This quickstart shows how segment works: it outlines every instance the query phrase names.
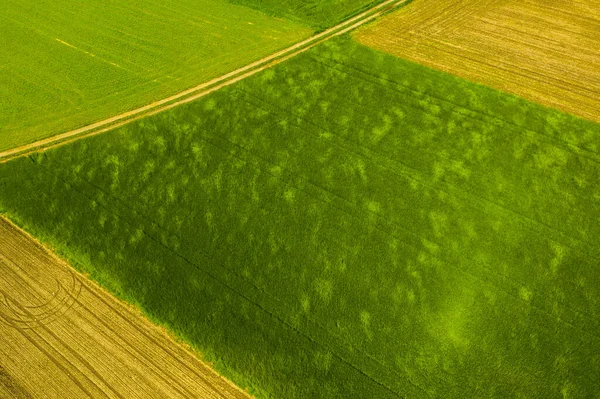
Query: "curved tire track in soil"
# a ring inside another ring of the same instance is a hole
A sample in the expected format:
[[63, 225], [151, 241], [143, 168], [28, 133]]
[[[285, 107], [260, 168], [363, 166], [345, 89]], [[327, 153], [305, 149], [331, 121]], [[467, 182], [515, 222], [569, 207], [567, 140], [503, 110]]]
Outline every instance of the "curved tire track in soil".
[[[72, 272], [72, 283], [70, 289], [66, 289], [61, 282], [57, 279], [57, 290], [50, 300], [40, 305], [32, 306], [26, 306], [13, 301], [2, 291], [0, 291], [0, 297], [4, 298], [4, 302], [5, 308], [0, 307], [0, 314], [5, 322], [8, 322], [12, 327], [20, 329], [29, 329], [48, 325], [68, 311], [74, 305], [76, 300], [81, 293], [82, 283]], [[64, 293], [64, 297], [60, 300], [58, 296]]]
[[[72, 270], [24, 232], [0, 216], [0, 297], [0, 337], [0, 357], [9, 385], [0, 383], [0, 394], [11, 387], [19, 387], [20, 397], [105, 397], [114, 398], [137, 397], [174, 397], [178, 398], [201, 397], [209, 399], [248, 398], [248, 395], [221, 377], [184, 348], [175, 343], [163, 331], [146, 320], [133, 308], [121, 303], [83, 276]], [[57, 294], [57, 281], [65, 295]]]

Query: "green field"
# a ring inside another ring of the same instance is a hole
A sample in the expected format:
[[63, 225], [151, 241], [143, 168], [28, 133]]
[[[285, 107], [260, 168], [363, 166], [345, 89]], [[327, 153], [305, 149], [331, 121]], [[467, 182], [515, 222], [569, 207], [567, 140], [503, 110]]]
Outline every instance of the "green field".
[[155, 101], [226, 73], [309, 36], [312, 29], [284, 20], [274, 18], [255, 10], [218, 0], [179, 0], [167, 2], [157, 0], [129, 1], [85, 1], [69, 0], [28, 2], [19, 0], [4, 0], [0, 8], [0, 151], [79, 127]]
[[118, 295], [140, 306], [148, 315], [194, 345], [226, 375], [263, 398], [599, 398], [600, 386], [600, 126], [368, 49], [345, 37], [327, 42], [287, 62], [197, 101], [134, 123], [114, 131], [0, 165], [0, 209]]
[[315, 28], [321, 30], [334, 25], [340, 22], [346, 18], [358, 12], [367, 8], [383, 2], [385, 0], [304, 0], [300, 1], [296, 0], [229, 0], [232, 3], [243, 5], [260, 10], [270, 15], [278, 17], [282, 17], [299, 23], [306, 24]]

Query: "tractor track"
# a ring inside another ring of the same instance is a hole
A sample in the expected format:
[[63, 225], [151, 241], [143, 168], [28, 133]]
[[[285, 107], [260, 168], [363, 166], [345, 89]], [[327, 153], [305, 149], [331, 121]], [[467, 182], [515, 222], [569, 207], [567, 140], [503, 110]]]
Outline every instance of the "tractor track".
[[133, 110], [102, 120], [86, 126], [28, 144], [0, 152], [0, 163], [4, 163], [9, 160], [52, 148], [114, 129], [139, 119], [165, 111], [175, 107], [195, 100], [285, 61], [314, 47], [332, 38], [346, 33], [366, 24], [387, 13], [396, 9], [410, 1], [411, 0], [388, 0], [370, 8], [363, 12], [311, 37], [231, 72], [174, 95]]

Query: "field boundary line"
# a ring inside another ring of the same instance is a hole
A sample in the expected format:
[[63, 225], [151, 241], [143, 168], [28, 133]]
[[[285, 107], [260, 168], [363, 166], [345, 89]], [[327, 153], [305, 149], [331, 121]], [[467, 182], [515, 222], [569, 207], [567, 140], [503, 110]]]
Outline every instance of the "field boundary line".
[[[161, 242], [156, 236], [155, 227], [164, 228], [159, 223], [145, 218], [143, 214], [133, 209], [126, 203], [118, 197], [107, 194], [118, 207], [110, 208], [104, 199], [98, 204], [123, 222], [131, 226], [140, 218], [144, 220], [142, 232], [148, 239], [207, 276], [218, 284], [228, 289], [236, 295], [252, 304], [284, 326], [300, 336], [321, 347], [331, 349], [331, 345], [309, 333], [299, 329], [291, 324], [285, 315], [280, 314], [280, 309], [267, 304], [263, 301], [258, 300], [254, 295], [240, 291], [238, 284], [247, 284], [261, 294], [266, 294], [267, 301], [278, 301], [276, 297], [271, 296], [253, 282], [219, 263], [220, 268], [236, 276], [238, 283], [227, 282], [217, 273], [213, 270], [208, 270], [189, 258], [189, 254], [181, 253], [166, 243]], [[371, 375], [348, 357], [352, 355], [353, 351], [348, 352], [345, 345], [339, 345], [344, 354], [338, 350], [332, 351], [333, 355], [353, 369], [378, 385], [391, 392], [398, 397], [405, 397], [394, 388], [390, 387], [389, 383]], [[321, 325], [307, 318], [307, 320], [313, 323], [332, 338], [347, 343], [344, 339], [332, 334]], [[403, 378], [416, 389], [423, 391], [422, 387], [416, 384], [407, 376], [402, 376], [396, 371], [386, 369], [392, 373]], [[91, 186], [95, 190], [106, 193], [103, 188], [84, 179], [78, 183]], [[385, 367], [380, 360], [359, 350], [361, 355], [383, 367]], [[214, 256], [202, 249], [201, 254], [205, 259], [213, 259]], [[59, 179], [72, 188], [79, 184], [64, 180], [60, 176]], [[87, 198], [91, 198], [81, 190], [75, 190], [76, 194]], [[133, 219], [128, 218], [122, 211], [132, 211]], [[182, 239], [175, 233], [165, 228], [169, 235]], [[88, 284], [94, 280], [87, 280]]]
[[46, 150], [52, 148], [114, 129], [136, 120], [162, 112], [202, 97], [285, 61], [310, 49], [332, 38], [349, 32], [397, 8], [410, 2], [412, 0], [387, 0], [368, 9], [344, 21], [337, 25], [247, 65], [186, 90], [138, 108], [73, 130], [0, 152], [0, 163], [4, 163], [12, 159], [29, 155], [35, 152]]
[[[149, 319], [147, 315], [141, 308], [114, 295], [100, 284], [82, 272], [76, 269], [68, 260], [64, 259], [49, 245], [43, 243], [6, 215], [0, 212], [0, 229], [10, 229], [29, 240], [31, 244], [35, 246], [49, 256], [56, 266], [68, 272], [81, 283], [80, 289], [84, 289], [111, 309], [122, 319], [151, 342], [170, 356], [174, 362], [178, 362], [181, 366], [205, 381], [208, 385], [214, 389], [216, 395], [224, 397], [217, 385], [226, 386], [236, 393], [239, 398], [249, 396], [248, 392], [217, 371], [211, 363], [204, 360], [199, 352], [171, 331]], [[86, 307], [81, 305], [79, 296], [75, 296], [70, 292], [66, 293], [79, 305], [72, 308], [78, 308], [82, 311], [91, 311]], [[31, 342], [32, 338], [28, 334], [36, 331], [32, 329], [15, 329]], [[210, 375], [203, 374], [193, 367], [197, 365], [204, 370], [210, 371]], [[47, 352], [36, 343], [31, 343], [48, 356]], [[185, 353], [189, 359], [182, 359], [177, 352]], [[135, 352], [139, 350], [134, 346], [130, 346]], [[100, 320], [97, 315], [93, 314], [94, 319]], [[0, 311], [0, 319], [5, 317]], [[212, 376], [217, 380], [208, 380]], [[41, 328], [47, 328], [43, 324]], [[145, 329], [148, 325], [151, 329]], [[62, 366], [58, 365], [62, 370]]]

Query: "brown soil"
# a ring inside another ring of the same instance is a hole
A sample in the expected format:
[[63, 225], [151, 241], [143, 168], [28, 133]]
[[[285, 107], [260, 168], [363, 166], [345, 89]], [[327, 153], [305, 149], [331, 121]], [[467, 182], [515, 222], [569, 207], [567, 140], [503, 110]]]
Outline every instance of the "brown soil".
[[0, 397], [15, 398], [86, 398], [249, 398], [246, 394], [224, 379], [140, 315], [137, 311], [121, 303], [86, 278], [76, 272], [30, 237], [5, 219], [0, 218]]
[[600, 11], [600, 0], [545, 1], [541, 0], [415, 0], [412, 4], [355, 33], [357, 40], [374, 48], [502, 90], [600, 123]]

